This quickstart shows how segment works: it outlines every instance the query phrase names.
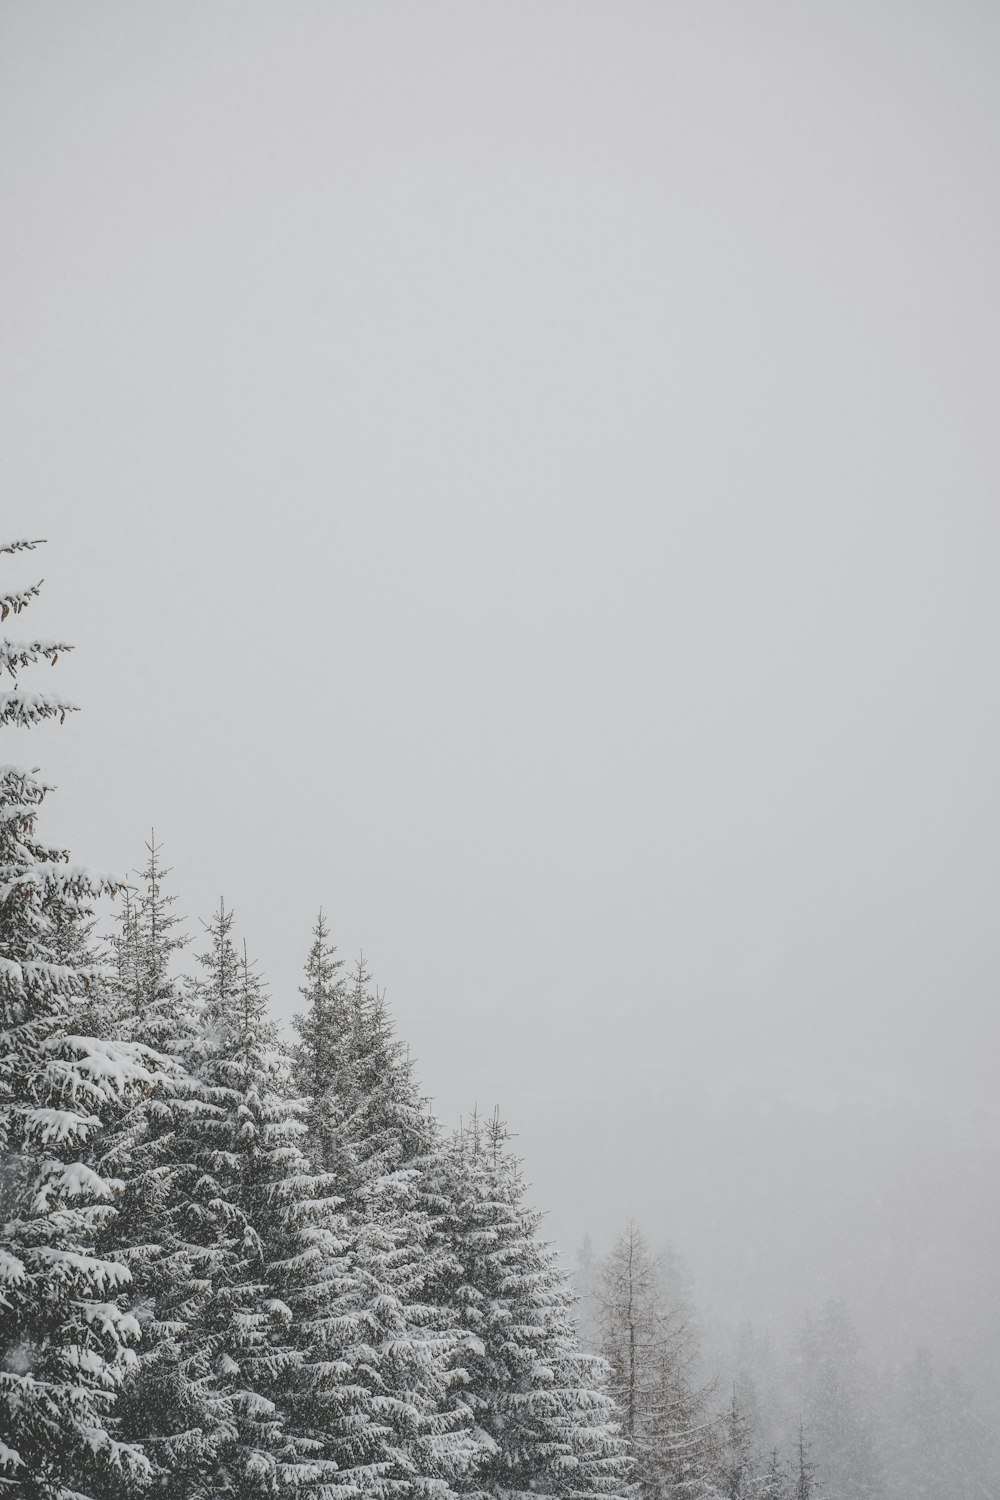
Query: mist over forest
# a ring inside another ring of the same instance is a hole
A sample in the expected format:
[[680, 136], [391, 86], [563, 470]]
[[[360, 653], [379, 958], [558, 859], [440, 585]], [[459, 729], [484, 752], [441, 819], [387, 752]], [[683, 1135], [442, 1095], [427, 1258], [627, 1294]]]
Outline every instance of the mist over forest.
[[1000, 10], [986, 3], [510, 3], [151, 5], [34, 0], [0, 14], [0, 386], [4, 409], [0, 806], [0, 1496], [193, 1499], [286, 1493], [369, 1500], [524, 1494], [615, 1500], [904, 1500], [997, 1496], [1000, 1422], [1000, 674], [1000, 464], [995, 395], [1000, 387]]

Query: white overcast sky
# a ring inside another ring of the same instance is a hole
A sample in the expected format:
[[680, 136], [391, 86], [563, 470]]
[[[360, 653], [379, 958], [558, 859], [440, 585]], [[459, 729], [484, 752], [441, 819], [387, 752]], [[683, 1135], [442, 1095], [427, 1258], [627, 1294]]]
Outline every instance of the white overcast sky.
[[537, 1196], [567, 1247], [588, 1227], [602, 1246], [628, 1212], [683, 1246], [707, 1299], [735, 1318], [845, 1290], [888, 1340], [923, 1316], [933, 1281], [983, 1362], [996, 1346], [1000, 1231], [995, 1191], [1000, 1017], [1000, 421], [1000, 7], [993, 3], [338, 3], [8, 4], [0, 12], [0, 389], [5, 530], [47, 536], [45, 600], [17, 630], [65, 634], [79, 649], [57, 672], [85, 712], [3, 755], [36, 760], [59, 785], [46, 830], [88, 864], [129, 869], [154, 824], [192, 922], [225, 896], [289, 1017], [314, 911], [322, 902], [345, 958], [363, 946], [445, 1119], [498, 1100], [513, 1121]]

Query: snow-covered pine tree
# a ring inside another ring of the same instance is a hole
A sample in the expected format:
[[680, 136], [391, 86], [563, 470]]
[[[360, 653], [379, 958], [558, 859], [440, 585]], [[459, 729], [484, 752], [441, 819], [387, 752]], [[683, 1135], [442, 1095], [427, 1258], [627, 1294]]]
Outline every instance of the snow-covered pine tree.
[[461, 1493], [486, 1497], [541, 1495], [571, 1497], [620, 1495], [628, 1492], [630, 1470], [614, 1404], [606, 1390], [607, 1367], [602, 1359], [582, 1352], [573, 1317], [574, 1295], [551, 1247], [538, 1238], [541, 1215], [527, 1205], [519, 1161], [511, 1151], [508, 1129], [496, 1113], [485, 1125], [476, 1117], [449, 1142], [443, 1191], [449, 1242], [458, 1268], [454, 1291], [460, 1320], [473, 1336], [461, 1355], [467, 1379], [466, 1396], [473, 1413], [479, 1445], [479, 1461], [457, 1484]]
[[195, 1032], [190, 1007], [183, 985], [172, 972], [173, 959], [186, 947], [188, 939], [177, 931], [182, 922], [173, 909], [178, 897], [164, 892], [164, 882], [170, 871], [161, 867], [161, 848], [152, 832], [146, 846], [147, 857], [143, 870], [137, 873], [141, 881], [130, 923], [127, 909], [122, 934], [122, 949], [132, 957], [124, 976], [123, 997], [126, 1008], [126, 1025], [133, 1036], [161, 1052], [182, 1053]]
[[301, 1041], [296, 1053], [296, 1075], [301, 1091], [324, 1090], [311, 1098], [312, 1141], [320, 1163], [331, 1169], [347, 1212], [358, 1284], [351, 1316], [356, 1320], [356, 1338], [341, 1354], [360, 1403], [352, 1431], [342, 1427], [334, 1453], [346, 1483], [377, 1497], [447, 1494], [472, 1460], [469, 1436], [470, 1414], [463, 1396], [461, 1362], [455, 1355], [465, 1341], [449, 1292], [455, 1270], [441, 1225], [439, 1129], [415, 1084], [410, 1057], [394, 1033], [384, 996], [375, 991], [362, 957], [348, 986], [342, 986], [333, 967], [324, 929], [316, 932], [307, 970], [307, 1012], [297, 1023]]
[[[48, 788], [29, 771], [8, 764], [0, 768], [0, 1493], [32, 1500], [78, 1500], [82, 1496], [138, 1494], [149, 1478], [149, 1463], [139, 1447], [118, 1441], [115, 1396], [133, 1360], [139, 1326], [123, 1304], [130, 1278], [126, 1266], [96, 1249], [114, 1218], [122, 1184], [97, 1171], [103, 1134], [156, 1079], [156, 1059], [142, 1048], [82, 1035], [78, 1023], [87, 1006], [88, 991], [104, 977], [80, 945], [67, 941], [67, 932], [87, 926], [96, 899], [114, 890], [117, 882], [70, 862], [65, 851], [41, 843], [35, 831], [39, 808]], [[57, 640], [0, 643], [0, 672], [13, 678], [13, 688], [0, 694], [0, 725], [29, 727], [47, 718], [64, 719], [74, 706], [55, 695], [20, 690], [17, 673], [40, 658], [54, 662], [69, 647]], [[19, 614], [39, 592], [38, 584], [0, 598], [0, 619]], [[36, 542], [20, 541], [0, 549], [6, 555], [32, 549]]]
[[256, 1092], [268, 1067], [264, 1054], [272, 1039], [257, 986], [241, 982], [241, 966], [231, 936], [232, 914], [221, 907], [209, 928], [211, 950], [200, 958], [206, 971], [200, 985], [204, 1030], [191, 1055], [201, 1087], [194, 1107], [177, 1117], [170, 1168], [171, 1182], [160, 1290], [152, 1316], [169, 1337], [133, 1399], [131, 1417], [138, 1428], [145, 1422], [147, 1447], [161, 1470], [164, 1495], [180, 1500], [203, 1500], [216, 1495], [249, 1496], [273, 1494], [289, 1446], [273, 1404], [259, 1386], [273, 1384], [275, 1370], [258, 1368], [269, 1356], [271, 1320], [259, 1232], [240, 1201], [245, 1196], [243, 1178], [259, 1140]]
[[342, 1189], [351, 1214], [365, 1306], [374, 1316], [371, 1333], [382, 1353], [378, 1378], [398, 1398], [387, 1409], [382, 1456], [388, 1460], [385, 1494], [443, 1495], [454, 1491], [478, 1454], [470, 1434], [471, 1414], [464, 1395], [463, 1354], [467, 1341], [452, 1294], [457, 1269], [444, 1229], [440, 1127], [419, 1093], [408, 1048], [397, 1038], [384, 994], [374, 987], [362, 956], [356, 965], [349, 993], [350, 1032], [341, 1082], [341, 1120], [338, 1136]]
[[168, 1385], [149, 1448], [165, 1470], [164, 1492], [177, 1500], [203, 1500], [224, 1495], [239, 1500], [275, 1494], [289, 1485], [323, 1496], [337, 1473], [329, 1450], [336, 1427], [357, 1425], [357, 1401], [346, 1385], [342, 1349], [352, 1338], [357, 1304], [343, 1217], [329, 1191], [332, 1179], [315, 1173], [302, 1149], [304, 1103], [292, 1094], [289, 1061], [279, 1051], [262, 984], [246, 957], [237, 953], [232, 937], [232, 915], [222, 905], [209, 927], [210, 949], [200, 958], [205, 972], [197, 989], [201, 1010], [201, 1033], [193, 1052], [193, 1068], [203, 1091], [198, 1106], [178, 1115], [168, 1241], [169, 1285], [156, 1311], [162, 1325], [174, 1329], [175, 1341], [163, 1371]]
[[[147, 1446], [167, 1468], [177, 1456], [166, 1435], [174, 1436], [179, 1412], [198, 1406], [198, 1395], [165, 1411], [167, 1393], [175, 1393], [183, 1382], [179, 1367], [190, 1338], [187, 1309], [176, 1305], [176, 1291], [182, 1264], [187, 1269], [176, 1238], [176, 1210], [180, 1195], [179, 1180], [186, 1169], [178, 1131], [189, 1118], [212, 1118], [215, 1108], [205, 1087], [189, 1073], [195, 1036], [192, 1005], [185, 985], [172, 974], [172, 961], [187, 942], [174, 932], [180, 922], [172, 910], [176, 897], [164, 893], [160, 846], [151, 835], [138, 891], [127, 888], [114, 943], [116, 956], [115, 1025], [120, 1035], [155, 1046], [172, 1061], [169, 1074], [144, 1096], [106, 1139], [102, 1167], [123, 1177], [126, 1183], [111, 1241], [116, 1258], [125, 1262], [132, 1273], [132, 1305], [144, 1331], [139, 1357], [120, 1395], [119, 1408], [124, 1433]], [[216, 1407], [207, 1402], [204, 1430], [210, 1432]]]
[[305, 968], [305, 982], [299, 991], [305, 1002], [305, 1009], [293, 1019], [300, 1040], [292, 1053], [297, 1084], [308, 1103], [308, 1149], [319, 1170], [338, 1170], [338, 1139], [342, 1123], [342, 1098], [351, 1030], [347, 988], [342, 974], [343, 962], [337, 956], [322, 909], [317, 918]]
[[[143, 1097], [108, 1148], [107, 1165], [128, 1177], [128, 1188], [118, 1223], [119, 1249], [129, 1249], [133, 1271], [141, 1258], [157, 1260], [164, 1226], [162, 1210], [172, 1182], [169, 1166], [175, 1111], [184, 1107], [177, 1101], [197, 1099], [199, 1090], [184, 1069], [194, 1036], [193, 1012], [183, 984], [170, 973], [173, 956], [186, 945], [186, 939], [172, 934], [180, 920], [170, 910], [177, 898], [163, 895], [162, 882], [166, 873], [159, 865], [160, 847], [153, 838], [146, 845], [148, 856], [137, 900], [127, 887], [114, 945], [118, 975], [104, 1015], [114, 1034], [149, 1046], [175, 1064], [159, 1089]], [[147, 1283], [139, 1294], [146, 1300], [151, 1292]]]
[[[338, 979], [312, 984], [312, 1001], [304, 1017], [297, 1021], [302, 1042], [296, 1053], [297, 1081], [302, 1092], [315, 1101], [317, 1122], [315, 1129], [321, 1152], [320, 1164], [337, 1173], [339, 1188], [349, 1209], [362, 1213], [367, 1187], [392, 1171], [408, 1169], [420, 1179], [438, 1149], [438, 1128], [426, 1101], [419, 1095], [408, 1050], [396, 1036], [384, 995], [374, 987], [362, 954], [347, 986]], [[312, 1089], [317, 1082], [325, 1082], [324, 1093], [318, 1098]]]
[[124, 1017], [129, 1013], [130, 997], [139, 994], [138, 956], [138, 906], [131, 887], [125, 884], [122, 891], [115, 932], [111, 939], [115, 965], [117, 1008], [115, 1018], [115, 1028], [120, 1027]]

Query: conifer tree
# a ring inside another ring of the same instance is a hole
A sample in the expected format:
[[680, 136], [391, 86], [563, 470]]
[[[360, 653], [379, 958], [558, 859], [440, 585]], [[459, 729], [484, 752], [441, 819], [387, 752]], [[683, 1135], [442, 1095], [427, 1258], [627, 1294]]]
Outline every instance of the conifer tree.
[[374, 988], [362, 955], [356, 964], [349, 993], [349, 1032], [340, 1088], [338, 1184], [352, 1217], [356, 1258], [367, 1308], [375, 1314], [371, 1332], [383, 1352], [378, 1380], [398, 1393], [399, 1400], [388, 1408], [383, 1447], [394, 1492], [444, 1493], [454, 1489], [476, 1455], [470, 1435], [471, 1415], [465, 1398], [462, 1353], [467, 1341], [452, 1294], [456, 1269], [442, 1224], [443, 1211], [440, 1132], [426, 1101], [419, 1094], [408, 1049], [397, 1039], [384, 995]]
[[[428, 1169], [433, 1167], [439, 1146], [439, 1130], [426, 1100], [420, 1097], [408, 1048], [397, 1038], [384, 993], [374, 987], [363, 954], [356, 963], [347, 997], [346, 1029], [334, 1092], [336, 1103], [336, 1166], [346, 1203], [363, 1211], [374, 1183], [395, 1172], [410, 1171], [414, 1211], [426, 1187]], [[421, 1211], [430, 1211], [427, 1202], [420, 1202]]]
[[760, 1489], [760, 1476], [753, 1447], [751, 1423], [740, 1403], [734, 1383], [721, 1434], [720, 1490], [727, 1500], [754, 1500]]
[[319, 911], [305, 967], [305, 982], [299, 991], [306, 1003], [303, 1012], [295, 1016], [294, 1024], [300, 1039], [293, 1052], [297, 1085], [308, 1102], [308, 1146], [314, 1161], [321, 1170], [335, 1170], [338, 1162], [338, 1148], [347, 1062], [347, 1049], [351, 1032], [347, 988], [341, 972], [343, 964], [330, 940], [324, 913]]
[[658, 1261], [650, 1252], [637, 1225], [630, 1223], [603, 1264], [598, 1306], [603, 1352], [611, 1367], [611, 1391], [621, 1412], [625, 1434], [636, 1465], [636, 1481], [643, 1500], [667, 1496], [695, 1500], [718, 1494], [713, 1480], [715, 1423], [707, 1411], [705, 1394], [692, 1383], [693, 1337], [689, 1327], [664, 1300]]
[[471, 1463], [470, 1414], [462, 1392], [462, 1364], [456, 1353], [465, 1340], [451, 1296], [453, 1268], [441, 1224], [439, 1129], [416, 1086], [409, 1054], [396, 1037], [384, 996], [375, 989], [362, 957], [348, 986], [340, 982], [323, 925], [315, 930], [304, 992], [309, 1008], [297, 1021], [300, 1040], [295, 1056], [297, 1086], [310, 1096], [310, 1135], [317, 1164], [330, 1170], [347, 1215], [356, 1285], [352, 1293], [353, 1332], [341, 1355], [358, 1403], [351, 1427], [341, 1426], [335, 1453], [345, 1481], [377, 1497], [445, 1494]]
[[626, 1492], [630, 1470], [613, 1403], [607, 1393], [605, 1361], [582, 1352], [572, 1314], [575, 1298], [551, 1248], [537, 1236], [541, 1215], [527, 1206], [520, 1165], [510, 1148], [508, 1131], [497, 1113], [484, 1126], [477, 1117], [453, 1138], [447, 1157], [447, 1226], [460, 1280], [455, 1293], [460, 1320], [473, 1336], [461, 1355], [481, 1456], [457, 1486], [463, 1493], [494, 1497], [535, 1494], [596, 1497]]
[[193, 1027], [189, 1004], [182, 985], [172, 972], [173, 959], [187, 945], [187, 938], [177, 932], [182, 922], [173, 909], [178, 897], [164, 892], [164, 881], [171, 871], [163, 869], [160, 859], [162, 848], [152, 832], [146, 844], [147, 857], [143, 870], [138, 873], [142, 882], [131, 918], [132, 932], [127, 926], [121, 937], [131, 950], [132, 958], [124, 990], [126, 1006], [126, 1026], [137, 1039], [162, 1052], [182, 1053], [191, 1040]]
[[[125, 1496], [141, 1491], [149, 1478], [149, 1462], [137, 1446], [118, 1440], [116, 1395], [133, 1360], [139, 1325], [123, 1304], [130, 1280], [128, 1268], [96, 1247], [115, 1217], [122, 1184], [98, 1170], [102, 1135], [156, 1079], [156, 1059], [145, 1049], [81, 1033], [89, 989], [104, 981], [99, 965], [89, 962], [83, 935], [97, 899], [114, 890], [116, 882], [69, 862], [66, 852], [39, 842], [35, 824], [47, 787], [31, 772], [8, 764], [0, 769], [0, 1493], [39, 1500], [75, 1500], [112, 1491]], [[19, 670], [43, 658], [53, 663], [68, 646], [57, 640], [0, 643], [0, 673], [13, 678], [13, 688], [0, 694], [0, 725], [29, 727], [49, 718], [64, 719], [74, 706], [55, 695], [20, 690]], [[38, 584], [0, 598], [0, 619], [19, 614], [39, 592]], [[22, 541], [0, 548], [7, 555], [32, 549], [37, 543]]]
[[787, 1474], [781, 1459], [780, 1450], [774, 1447], [771, 1452], [761, 1479], [759, 1492], [760, 1500], [788, 1500], [789, 1492]]
[[196, 1119], [211, 1118], [216, 1110], [205, 1087], [188, 1070], [194, 1059], [195, 1028], [190, 998], [172, 969], [173, 958], [187, 943], [173, 931], [180, 923], [172, 911], [176, 897], [164, 894], [160, 847], [151, 835], [139, 890], [127, 888], [115, 938], [116, 976], [113, 1023], [120, 1034], [157, 1047], [170, 1066], [105, 1141], [104, 1166], [125, 1178], [125, 1188], [111, 1239], [115, 1254], [131, 1269], [133, 1308], [144, 1332], [139, 1355], [119, 1400], [123, 1429], [154, 1457], [161, 1489], [167, 1466], [177, 1476], [198, 1473], [198, 1454], [211, 1450], [209, 1436], [223, 1409], [210, 1398], [203, 1406], [199, 1440], [184, 1438], [186, 1416], [200, 1407], [203, 1388], [183, 1393], [183, 1368], [191, 1337], [191, 1303], [177, 1303], [177, 1289], [191, 1269], [178, 1236], [178, 1207], [183, 1195], [179, 1182], [189, 1168], [184, 1159], [185, 1125]]
[[260, 1388], [274, 1383], [270, 1360], [270, 1318], [260, 1235], [243, 1203], [246, 1173], [260, 1137], [259, 1098], [271, 1033], [252, 972], [242, 967], [231, 937], [232, 915], [222, 905], [209, 928], [210, 950], [200, 958], [206, 972], [200, 988], [204, 1030], [191, 1055], [201, 1087], [196, 1107], [180, 1117], [173, 1144], [172, 1183], [161, 1295], [154, 1314], [160, 1330], [169, 1335], [132, 1408], [136, 1424], [152, 1418], [146, 1444], [162, 1469], [165, 1494], [188, 1500], [219, 1494], [241, 1497], [270, 1494], [277, 1488], [280, 1464], [288, 1455], [288, 1444], [273, 1402]]
[[812, 1460], [809, 1446], [805, 1441], [803, 1425], [800, 1421], [795, 1458], [794, 1483], [794, 1500], [810, 1500], [817, 1494], [816, 1467]]
[[338, 1428], [358, 1425], [358, 1402], [345, 1381], [344, 1348], [353, 1338], [357, 1302], [343, 1217], [331, 1195], [332, 1178], [315, 1173], [302, 1149], [304, 1104], [292, 1091], [289, 1060], [279, 1051], [262, 984], [245, 953], [238, 954], [232, 936], [233, 915], [222, 905], [209, 927], [210, 948], [200, 959], [205, 973], [197, 988], [201, 1030], [190, 1055], [201, 1093], [178, 1115], [164, 1287], [156, 1313], [159, 1325], [174, 1337], [153, 1375], [168, 1398], [157, 1408], [158, 1429], [147, 1442], [163, 1473], [165, 1494], [186, 1500], [225, 1495], [241, 1500], [274, 1494], [289, 1484], [321, 1496], [342, 1479], [331, 1452]]
[[138, 907], [131, 886], [125, 885], [122, 889], [116, 929], [111, 941], [114, 958], [116, 983], [116, 1002], [112, 1022], [116, 1028], [121, 1027], [129, 1014], [130, 1008], [134, 1010], [135, 998], [140, 994], [140, 984], [138, 964]]
[[860, 1342], [844, 1303], [831, 1299], [807, 1325], [798, 1339], [797, 1355], [804, 1387], [804, 1414], [819, 1469], [831, 1489], [850, 1493], [853, 1500], [884, 1500], [884, 1479], [873, 1426], [871, 1380], [864, 1364]]
[[761, 1452], [768, 1453], [780, 1445], [789, 1426], [783, 1377], [769, 1337], [755, 1329], [751, 1323], [745, 1323], [739, 1331], [736, 1344], [734, 1365], [737, 1399], [751, 1429], [754, 1442]]

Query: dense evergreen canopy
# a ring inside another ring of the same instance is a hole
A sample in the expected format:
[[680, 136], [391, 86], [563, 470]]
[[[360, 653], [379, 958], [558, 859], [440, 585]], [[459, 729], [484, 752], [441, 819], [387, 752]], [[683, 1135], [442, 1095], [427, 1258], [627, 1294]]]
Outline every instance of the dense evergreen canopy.
[[[265, 986], [223, 902], [209, 922], [192, 973], [179, 970], [187, 940], [154, 835], [134, 884], [89, 870], [43, 840], [37, 824], [50, 789], [32, 767], [4, 762], [0, 767], [0, 1496], [20, 1500], [257, 1500], [285, 1494], [324, 1500], [799, 1500], [836, 1491], [860, 1500], [993, 1495], [991, 1435], [975, 1422], [961, 1385], [922, 1351], [887, 1382], [893, 1440], [879, 1446], [872, 1413], [879, 1405], [846, 1309], [833, 1303], [807, 1325], [795, 1350], [795, 1382], [775, 1376], [767, 1344], [745, 1329], [731, 1392], [723, 1396], [699, 1368], [696, 1331], [677, 1265], [654, 1255], [633, 1223], [600, 1263], [586, 1242], [575, 1295], [531, 1205], [500, 1114], [445, 1133], [420, 1093], [409, 1053], [363, 960], [346, 971], [321, 911], [315, 922], [290, 1044], [272, 1020]], [[0, 640], [0, 725], [9, 738], [75, 711], [60, 695], [23, 689], [21, 672], [72, 649], [61, 640]], [[39, 593], [35, 582], [0, 595], [0, 618], [19, 617]], [[108, 897], [118, 901], [113, 936], [101, 946]], [[33, 552], [33, 540], [0, 547], [2, 560]]]
[[[30, 769], [3, 765], [0, 784], [0, 1492], [24, 1500], [119, 1500], [150, 1493], [174, 1500], [249, 1499], [294, 1492], [317, 1500], [525, 1493], [575, 1496], [625, 1494], [629, 1469], [599, 1360], [581, 1354], [570, 1315], [572, 1296], [522, 1199], [519, 1178], [497, 1135], [483, 1154], [464, 1135], [446, 1140], [417, 1088], [408, 1054], [362, 961], [346, 980], [320, 915], [308, 955], [297, 1045], [284, 1049], [260, 979], [223, 904], [209, 924], [196, 978], [175, 972], [184, 942], [155, 837], [135, 888], [88, 870], [39, 840], [36, 819], [47, 788]], [[0, 697], [0, 725], [22, 729], [72, 712], [73, 704], [19, 687], [20, 671], [71, 648], [57, 640], [0, 643], [0, 669], [13, 683]], [[121, 897], [112, 963], [94, 940], [95, 902]], [[0, 616], [19, 615], [39, 592], [36, 583], [0, 598]], [[33, 550], [28, 540], [1, 549], [7, 556]]]

